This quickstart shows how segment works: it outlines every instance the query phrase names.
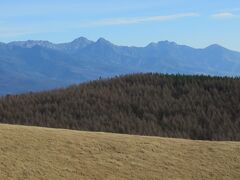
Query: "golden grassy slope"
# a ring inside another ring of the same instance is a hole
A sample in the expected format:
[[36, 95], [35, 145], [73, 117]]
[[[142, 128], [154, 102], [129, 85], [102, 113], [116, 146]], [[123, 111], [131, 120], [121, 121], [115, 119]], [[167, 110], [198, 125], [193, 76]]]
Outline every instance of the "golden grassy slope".
[[59, 130], [42, 128], [18, 126], [0, 125], [0, 179], [72, 179], [70, 180], [79, 179], [151, 179], [185, 179], [215, 179], [217, 180], [240, 179], [240, 142], [209, 142], [162, 138], [134, 136], [114, 134], [100, 133], [82, 132], [66, 130]]

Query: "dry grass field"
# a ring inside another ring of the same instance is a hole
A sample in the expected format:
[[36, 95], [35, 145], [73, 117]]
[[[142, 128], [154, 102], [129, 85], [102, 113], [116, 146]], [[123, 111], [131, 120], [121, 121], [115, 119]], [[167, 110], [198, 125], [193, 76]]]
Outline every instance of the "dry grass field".
[[104, 133], [83, 132], [66, 130], [61, 130], [32, 127], [5, 125], [0, 125], [0, 180], [15, 179], [23, 180], [42, 179], [67, 179], [71, 180], [78, 179], [89, 180], [100, 179], [135, 179], [139, 180], [144, 179], [162, 179], [166, 180], [171, 179], [184, 179], [182, 180], [195, 179], [206, 179], [226, 180], [231, 179], [235, 180], [240, 179], [240, 142], [210, 142], [150, 137], [134, 136]]

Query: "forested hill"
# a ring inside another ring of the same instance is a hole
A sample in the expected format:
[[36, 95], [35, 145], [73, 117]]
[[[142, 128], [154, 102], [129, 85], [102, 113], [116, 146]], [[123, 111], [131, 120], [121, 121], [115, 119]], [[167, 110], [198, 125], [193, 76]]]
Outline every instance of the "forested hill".
[[4, 123], [30, 125], [93, 131], [100, 131], [133, 134], [150, 135], [207, 140], [240, 140], [240, 78], [214, 77], [202, 76], [163, 75], [161, 74], [135, 74], [104, 80], [100, 80], [53, 91], [10, 96], [5, 96], [0, 99], [0, 122]]

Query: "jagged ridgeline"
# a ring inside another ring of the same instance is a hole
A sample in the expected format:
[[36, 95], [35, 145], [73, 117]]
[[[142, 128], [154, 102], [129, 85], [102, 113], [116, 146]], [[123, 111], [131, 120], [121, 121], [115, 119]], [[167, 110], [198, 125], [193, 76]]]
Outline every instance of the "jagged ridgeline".
[[159, 136], [208, 140], [240, 140], [240, 78], [171, 75], [155, 74], [139, 74], [116, 77], [111, 79], [99, 80], [79, 85], [72, 86], [68, 88], [55, 90], [46, 92], [7, 96], [0, 98], [0, 123], [31, 125], [58, 128], [66, 128], [79, 130], [96, 131]]

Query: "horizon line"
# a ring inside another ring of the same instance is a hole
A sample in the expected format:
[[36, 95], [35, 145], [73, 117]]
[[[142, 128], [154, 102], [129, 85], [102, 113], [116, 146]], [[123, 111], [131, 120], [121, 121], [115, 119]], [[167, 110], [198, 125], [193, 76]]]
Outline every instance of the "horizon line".
[[4, 44], [7, 45], [12, 43], [25, 42], [45, 42], [50, 43], [54, 45], [65, 44], [71, 43], [80, 39], [84, 39], [93, 42], [91, 43], [96, 43], [101, 40], [111, 43], [113, 45], [122, 47], [143, 48], [148, 46], [152, 44], [158, 44], [164, 42], [172, 43], [177, 45], [180, 46], [187, 46], [194, 49], [205, 49], [212, 46], [218, 46], [232, 51], [239, 52], [240, 52], [240, 50], [234, 50], [227, 48], [226, 47], [221, 45], [217, 43], [213, 43], [208, 45], [204, 47], [196, 47], [189, 45], [184, 44], [176, 42], [176, 41], [163, 40], [152, 42], [150, 42], [143, 46], [129, 45], [119, 45], [105, 38], [101, 37], [95, 40], [91, 40], [83, 36], [79, 36], [79, 37], [72, 40], [73, 41], [61, 42], [53, 42], [49, 40], [42, 40], [38, 39], [34, 40], [35, 39], [29, 39], [16, 41], [2, 42], [0, 40], [0, 44]]

